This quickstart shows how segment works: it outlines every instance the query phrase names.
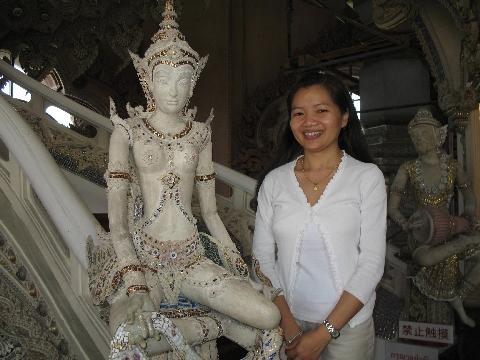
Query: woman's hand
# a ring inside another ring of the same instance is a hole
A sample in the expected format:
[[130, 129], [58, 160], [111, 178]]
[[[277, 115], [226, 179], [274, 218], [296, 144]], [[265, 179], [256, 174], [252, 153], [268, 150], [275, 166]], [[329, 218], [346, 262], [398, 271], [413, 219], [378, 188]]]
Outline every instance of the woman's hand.
[[300, 326], [297, 323], [293, 318], [288, 319], [282, 318], [281, 322], [280, 323], [280, 327], [282, 328], [286, 345], [286, 349], [290, 349], [296, 346], [302, 334]]
[[305, 333], [297, 340], [293, 346], [286, 349], [286, 353], [289, 359], [302, 360], [318, 360], [321, 354], [330, 341], [331, 339], [330, 335], [326, 331], [325, 334], [317, 329]]

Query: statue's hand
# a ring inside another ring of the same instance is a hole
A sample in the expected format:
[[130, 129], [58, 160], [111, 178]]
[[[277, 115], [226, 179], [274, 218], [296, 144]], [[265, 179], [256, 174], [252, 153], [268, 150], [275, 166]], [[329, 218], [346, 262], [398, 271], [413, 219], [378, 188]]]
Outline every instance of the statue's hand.
[[425, 220], [421, 218], [417, 218], [412, 216], [409, 220], [409, 221], [404, 224], [403, 227], [405, 231], [412, 231], [420, 228], [425, 227]]
[[153, 303], [148, 293], [137, 293], [131, 295], [128, 303], [127, 312], [127, 324], [131, 325], [129, 344], [138, 345], [144, 349], [146, 346], [146, 340], [149, 338], [154, 338], [160, 341], [160, 334], [153, 326], [151, 318], [151, 313], [155, 311]]
[[224, 248], [220, 255], [222, 259], [224, 265], [230, 272], [236, 276], [239, 276], [245, 278], [249, 276], [248, 266], [246, 264], [237, 249]]

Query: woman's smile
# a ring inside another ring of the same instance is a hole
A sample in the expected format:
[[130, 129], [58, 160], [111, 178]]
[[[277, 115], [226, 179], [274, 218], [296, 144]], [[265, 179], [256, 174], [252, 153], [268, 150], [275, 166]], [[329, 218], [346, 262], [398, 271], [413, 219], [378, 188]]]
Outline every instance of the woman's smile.
[[305, 139], [308, 140], [313, 140], [317, 139], [322, 135], [323, 131], [304, 131], [303, 134]]

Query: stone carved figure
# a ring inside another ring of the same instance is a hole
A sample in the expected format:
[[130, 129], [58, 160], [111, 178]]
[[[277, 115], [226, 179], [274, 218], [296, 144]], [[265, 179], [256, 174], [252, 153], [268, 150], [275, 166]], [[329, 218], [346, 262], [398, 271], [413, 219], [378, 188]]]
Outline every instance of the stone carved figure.
[[[447, 126], [442, 126], [428, 110], [420, 109], [408, 126], [409, 133], [419, 156], [416, 160], [410, 161], [401, 165], [391, 185], [388, 212], [389, 216], [408, 233], [408, 246], [414, 260], [421, 268], [413, 275], [413, 282], [417, 290], [431, 300], [449, 302], [464, 323], [470, 326], [475, 326], [474, 321], [468, 317], [462, 303], [462, 297], [467, 296], [480, 282], [480, 265], [475, 265], [464, 277], [460, 270], [459, 264], [460, 260], [474, 256], [474, 264], [478, 264], [480, 236], [474, 232], [468, 218], [472, 219], [475, 211], [475, 198], [467, 175], [458, 163], [441, 150], [447, 134]], [[417, 210], [408, 220], [400, 211], [400, 204], [408, 184], [412, 188]], [[466, 209], [460, 218], [449, 214], [449, 207], [455, 186], [462, 192]], [[429, 322], [444, 322], [446, 317], [418, 318], [410, 320]], [[428, 312], [426, 308], [417, 308], [412, 311], [416, 313]], [[411, 303], [410, 308], [422, 306]]]
[[[147, 109], [127, 107], [130, 117], [124, 120], [118, 116], [112, 103], [112, 121], [115, 127], [110, 140], [109, 162], [107, 174], [110, 232], [102, 244], [89, 244], [90, 288], [96, 303], [108, 302], [110, 306], [110, 328], [113, 334], [111, 359], [148, 358], [172, 349], [177, 357], [189, 359], [217, 358], [214, 340], [223, 334], [250, 351], [248, 359], [276, 359], [282, 342], [281, 334], [277, 327], [281, 316], [270, 299], [278, 292], [249, 281], [249, 272], [217, 213], [210, 122], [213, 117], [213, 109], [205, 124], [194, 121], [196, 109], [187, 109], [196, 82], [208, 58], [201, 58], [188, 44], [178, 28], [173, 2], [167, 0], [161, 24], [143, 58], [131, 54], [147, 99]], [[198, 232], [191, 206], [192, 194], [196, 184], [202, 216], [211, 236]], [[217, 264], [206, 256], [208, 252], [217, 260]]]

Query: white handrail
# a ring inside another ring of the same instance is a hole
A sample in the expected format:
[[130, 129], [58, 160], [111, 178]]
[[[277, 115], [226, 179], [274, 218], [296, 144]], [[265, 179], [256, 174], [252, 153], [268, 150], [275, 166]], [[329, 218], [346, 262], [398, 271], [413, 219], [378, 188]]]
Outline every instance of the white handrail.
[[243, 191], [253, 195], [255, 192], [256, 184], [256, 180], [225, 166], [218, 163], [214, 163], [214, 167], [217, 175], [217, 178], [234, 187], [238, 188]]
[[62, 237], [72, 252], [85, 269], [87, 268], [86, 243], [88, 237], [96, 239], [95, 219], [75, 192], [62, 173], [59, 167], [37, 135], [26, 122], [11, 106], [4, 98], [0, 96], [0, 117], [1, 121], [0, 132], [0, 137], [27, 175], [32, 186]]
[[2, 73], [9, 79], [31, 92], [39, 95], [46, 99], [53, 104], [72, 114], [88, 121], [94, 125], [105, 129], [112, 133], [113, 128], [109, 119], [85, 107], [61, 94], [56, 92], [44, 85], [31, 78], [4, 61], [0, 61], [0, 73]]

